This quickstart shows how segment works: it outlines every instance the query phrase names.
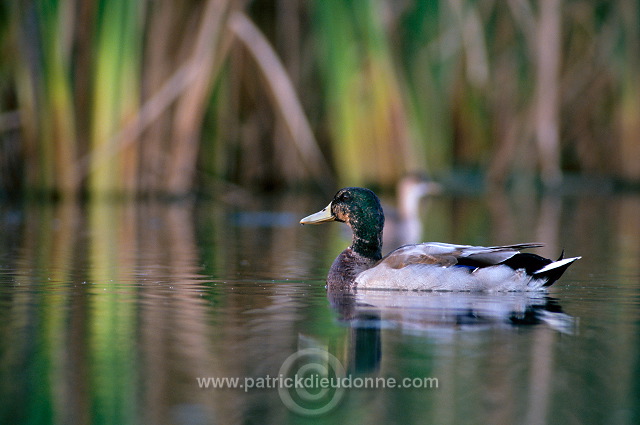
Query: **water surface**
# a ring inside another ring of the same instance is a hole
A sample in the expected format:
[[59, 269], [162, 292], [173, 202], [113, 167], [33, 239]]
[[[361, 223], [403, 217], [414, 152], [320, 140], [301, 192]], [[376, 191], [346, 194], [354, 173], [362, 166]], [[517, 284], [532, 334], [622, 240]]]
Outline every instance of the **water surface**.
[[[293, 194], [254, 199], [240, 204], [213, 201], [192, 203], [113, 203], [0, 206], [0, 423], [66, 424], [355, 423], [531, 423], [640, 423], [640, 197], [632, 195], [608, 196], [458, 198], [443, 196], [422, 203], [420, 222], [423, 240], [489, 245], [540, 241], [548, 244], [538, 253], [556, 258], [563, 248], [568, 256], [583, 255], [547, 294], [362, 294], [357, 308], [346, 298], [327, 296], [323, 280], [334, 257], [347, 245], [349, 236], [340, 224], [300, 227], [298, 219], [325, 206], [328, 200]], [[337, 390], [257, 388], [291, 372], [350, 376], [352, 384], [379, 377], [424, 384], [419, 388], [350, 388]], [[202, 388], [203, 378], [238, 378], [243, 388]], [[390, 197], [385, 205], [390, 217], [394, 201]]]

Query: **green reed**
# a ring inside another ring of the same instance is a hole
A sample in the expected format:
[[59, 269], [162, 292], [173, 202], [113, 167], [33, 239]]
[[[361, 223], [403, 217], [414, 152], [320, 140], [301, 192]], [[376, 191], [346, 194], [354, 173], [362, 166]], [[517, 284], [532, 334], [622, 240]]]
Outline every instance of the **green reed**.
[[95, 73], [93, 83], [93, 96], [91, 122], [90, 149], [96, 154], [91, 157], [89, 168], [89, 179], [88, 190], [93, 194], [121, 192], [125, 189], [135, 192], [135, 182], [137, 166], [137, 150], [134, 145], [126, 149], [121, 146], [132, 142], [124, 138], [118, 137], [118, 133], [135, 118], [140, 104], [140, 59], [142, 55], [141, 44], [143, 35], [141, 28], [142, 3], [123, 0], [106, 0], [99, 2], [95, 29], [96, 37], [96, 50], [94, 60]]
[[[497, 184], [516, 174], [542, 175], [545, 183], [554, 185], [567, 170], [591, 174], [604, 174], [631, 181], [640, 180], [637, 158], [640, 123], [638, 40], [638, 0], [550, 2], [521, 1], [497, 2], [416, 0], [400, 4], [376, 0], [298, 2], [292, 5], [281, 2], [245, 3], [233, 0], [185, 1], [27, 0], [0, 7], [1, 40], [0, 137], [6, 141], [0, 160], [2, 186], [8, 193], [18, 186], [33, 192], [72, 196], [83, 191], [92, 194], [183, 194], [221, 180], [262, 186], [293, 185], [313, 181], [324, 187], [340, 183], [391, 185], [406, 172], [420, 170], [440, 174], [455, 168], [479, 170]], [[9, 124], [21, 117], [17, 134]]]
[[419, 166], [421, 161], [412, 161], [414, 157], [406, 104], [399, 77], [394, 65], [390, 42], [386, 35], [379, 4], [374, 1], [346, 2], [337, 1], [315, 2], [315, 20], [319, 54], [319, 68], [325, 84], [327, 117], [331, 131], [331, 144], [334, 163], [339, 179], [344, 183], [353, 184], [376, 183], [389, 185], [396, 181], [409, 167]]

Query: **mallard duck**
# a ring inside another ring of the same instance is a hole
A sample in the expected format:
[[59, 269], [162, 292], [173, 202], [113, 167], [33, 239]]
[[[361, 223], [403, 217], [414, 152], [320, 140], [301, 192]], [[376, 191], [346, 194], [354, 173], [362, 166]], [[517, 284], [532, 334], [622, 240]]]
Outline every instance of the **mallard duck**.
[[418, 242], [422, 232], [422, 223], [420, 219], [420, 206], [423, 198], [438, 194], [442, 192], [442, 186], [419, 173], [412, 173], [403, 177], [398, 183], [396, 191], [397, 207], [389, 209], [385, 207], [385, 227], [383, 235], [383, 244], [387, 249]]
[[405, 245], [389, 253], [383, 259], [381, 251], [384, 215], [379, 199], [370, 189], [354, 187], [340, 189], [326, 208], [301, 220], [300, 224], [318, 224], [331, 221], [345, 222], [352, 229], [353, 236], [351, 245], [339, 254], [331, 266], [327, 278], [328, 290], [382, 289], [465, 291], [538, 291], [551, 286], [578, 257], [563, 259], [563, 255], [555, 261], [530, 253], [521, 253], [520, 250], [539, 247], [543, 244], [533, 243], [487, 247], [433, 242]]

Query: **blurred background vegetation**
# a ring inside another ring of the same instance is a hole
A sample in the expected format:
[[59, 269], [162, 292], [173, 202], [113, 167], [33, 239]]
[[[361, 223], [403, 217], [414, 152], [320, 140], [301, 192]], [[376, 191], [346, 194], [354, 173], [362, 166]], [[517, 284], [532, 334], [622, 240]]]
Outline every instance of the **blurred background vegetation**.
[[543, 184], [556, 186], [567, 173], [603, 177], [634, 184], [640, 182], [640, 2], [636, 0], [400, 0], [269, 0], [244, 1], [230, 0], [25, 0], [0, 3], [0, 186], [5, 195], [24, 193], [71, 198], [79, 194], [176, 195], [208, 190], [221, 182], [268, 188], [314, 183], [332, 189], [337, 184], [391, 186], [406, 172], [420, 170], [438, 177], [457, 169], [478, 172], [493, 184], [504, 184], [514, 175], [538, 176]]

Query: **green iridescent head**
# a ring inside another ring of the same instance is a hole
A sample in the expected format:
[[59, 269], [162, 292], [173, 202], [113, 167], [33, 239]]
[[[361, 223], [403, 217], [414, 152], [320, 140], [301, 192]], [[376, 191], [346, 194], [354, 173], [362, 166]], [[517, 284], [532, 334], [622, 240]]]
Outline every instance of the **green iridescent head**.
[[337, 221], [346, 223], [352, 228], [354, 236], [351, 248], [363, 255], [370, 257], [380, 257], [382, 242], [382, 232], [384, 225], [384, 214], [379, 199], [371, 190], [357, 187], [347, 187], [338, 191], [327, 207], [320, 211], [304, 218], [299, 222], [303, 224], [318, 224], [330, 221]]

